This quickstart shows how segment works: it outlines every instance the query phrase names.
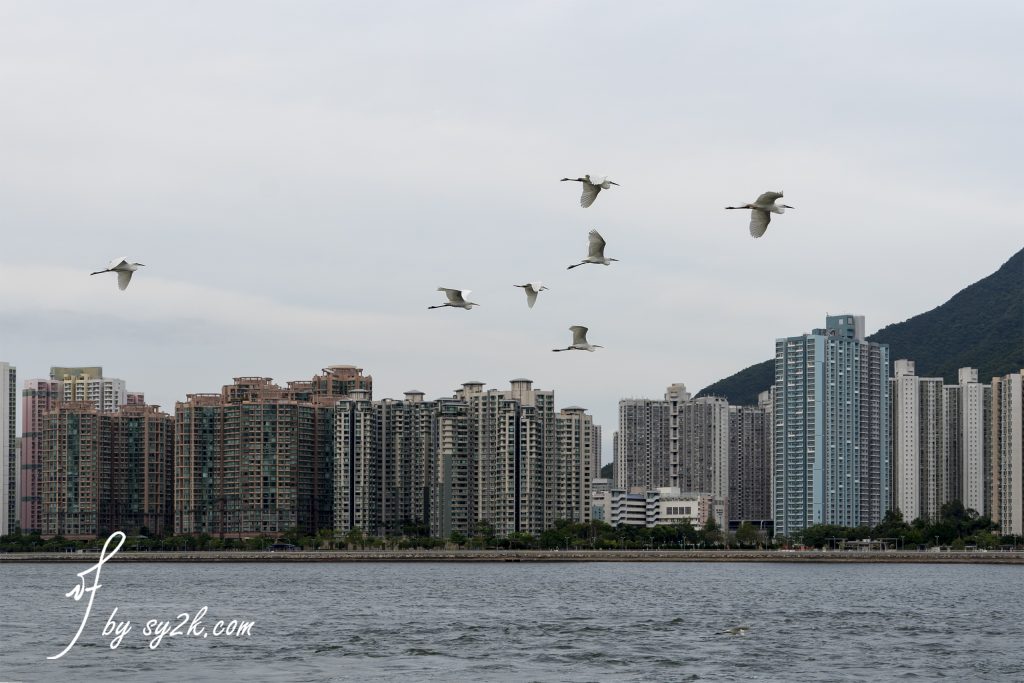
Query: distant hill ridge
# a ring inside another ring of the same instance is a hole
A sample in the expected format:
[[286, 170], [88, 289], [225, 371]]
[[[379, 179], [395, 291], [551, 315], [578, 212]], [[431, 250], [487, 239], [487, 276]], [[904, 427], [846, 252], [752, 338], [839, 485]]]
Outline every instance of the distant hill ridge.
[[[900, 323], [892, 324], [867, 337], [869, 341], [889, 344], [891, 360], [906, 358], [915, 361], [916, 375], [943, 378], [948, 384], [956, 383], [958, 368], [975, 366], [979, 371], [979, 380], [986, 383], [994, 376], [1001, 376], [1024, 368], [1024, 248], [1015, 254], [993, 274], [963, 289], [942, 305]], [[774, 380], [774, 358], [742, 370], [701, 390], [697, 396], [723, 396], [735, 405], [756, 405], [758, 393], [770, 387]]]

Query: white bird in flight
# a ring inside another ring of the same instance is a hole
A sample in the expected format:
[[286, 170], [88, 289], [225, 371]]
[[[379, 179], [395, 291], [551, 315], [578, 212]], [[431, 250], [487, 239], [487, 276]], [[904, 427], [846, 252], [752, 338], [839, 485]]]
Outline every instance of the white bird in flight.
[[588, 238], [588, 256], [581, 262], [567, 267], [568, 270], [586, 264], [591, 264], [610, 265], [611, 262], [619, 260], [604, 257], [604, 250], [606, 243], [600, 234], [595, 230], [590, 230]]
[[750, 234], [756, 238], [761, 237], [766, 231], [771, 218], [771, 213], [783, 214], [786, 208], [791, 209], [795, 207], [782, 204], [777, 206], [776, 200], [783, 197], [783, 191], [773, 192], [769, 191], [760, 195], [754, 203], [737, 206], [724, 207], [728, 209], [751, 209]]
[[444, 291], [449, 301], [441, 305], [429, 306], [428, 309], [433, 309], [445, 307], [451, 307], [462, 308], [469, 311], [474, 306], [480, 306], [476, 303], [467, 301], [466, 299], [472, 290], [462, 290], [450, 288], [438, 287], [437, 291]]
[[513, 285], [516, 287], [523, 288], [526, 294], [528, 306], [532, 309], [537, 300], [538, 292], [550, 289], [539, 282], [529, 282], [522, 285]]
[[592, 180], [590, 175], [588, 174], [579, 179], [564, 178], [560, 181], [570, 181], [581, 182], [583, 185], [583, 190], [580, 201], [581, 207], [586, 208], [592, 205], [601, 189], [608, 189], [613, 185], [618, 186], [618, 183], [608, 180], [606, 176], [595, 176]]
[[109, 272], [116, 272], [118, 275], [118, 286], [121, 291], [125, 290], [131, 281], [132, 275], [138, 268], [145, 265], [140, 263], [128, 263], [125, 257], [120, 257], [112, 260], [106, 269], [89, 274], [94, 275]]
[[557, 352], [576, 350], [593, 352], [597, 348], [604, 348], [599, 345], [592, 345], [587, 341], [586, 336], [588, 332], [588, 328], [580, 325], [574, 325], [569, 328], [573, 335], [573, 341], [571, 345], [565, 348], [551, 350]]

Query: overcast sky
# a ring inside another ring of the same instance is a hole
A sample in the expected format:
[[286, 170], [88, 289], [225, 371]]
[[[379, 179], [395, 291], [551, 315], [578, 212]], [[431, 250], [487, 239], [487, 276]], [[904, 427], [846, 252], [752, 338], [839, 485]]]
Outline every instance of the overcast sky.
[[[820, 327], [827, 312], [865, 314], [869, 333], [932, 308], [998, 267], [1024, 243], [1021, 158], [1024, 154], [1021, 28], [1024, 2], [771, 2], [721, 3], [521, 2], [510, 3], [34, 2], [0, 2], [0, 359], [17, 365], [19, 381], [46, 376], [51, 365], [97, 365], [169, 410], [188, 393], [215, 392], [237, 375], [306, 380], [328, 364], [356, 364], [373, 375], [377, 399], [417, 388], [436, 398], [473, 379], [501, 388], [520, 375], [556, 392], [557, 406], [582, 405], [604, 426], [607, 461], [620, 397], [661, 397], [668, 383], [683, 382], [693, 391], [773, 354], [774, 339]], [[778, 189], [796, 209], [774, 219], [763, 239], [749, 237], [746, 214], [722, 209]], [[601, 173], [621, 183], [581, 210], [578, 186], [558, 179]], [[615, 265], [564, 269], [583, 257], [590, 228], [601, 230]], [[123, 293], [112, 275], [88, 277], [117, 255], [147, 264]], [[469, 288], [480, 308], [426, 310], [443, 299], [436, 286]], [[550, 353], [568, 343], [570, 324], [589, 325], [597, 353]], [[531, 311], [516, 284], [540, 279], [550, 287]]]

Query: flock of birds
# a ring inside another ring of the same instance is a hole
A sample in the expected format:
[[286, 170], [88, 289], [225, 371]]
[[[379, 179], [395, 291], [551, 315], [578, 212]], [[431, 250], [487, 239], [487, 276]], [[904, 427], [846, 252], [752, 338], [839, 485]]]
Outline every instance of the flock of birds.
[[[768, 191], [760, 195], [754, 202], [725, 208], [730, 209], [748, 209], [752, 212], [749, 228], [751, 236], [758, 238], [764, 235], [770, 222], [772, 213], [783, 214], [785, 209], [794, 207], [777, 203], [784, 193]], [[583, 190], [580, 201], [581, 208], [591, 207], [600, 192], [618, 184], [602, 176], [592, 177], [588, 174], [580, 178], [562, 178], [561, 182], [568, 181], [581, 182]], [[604, 256], [606, 242], [596, 229], [589, 232], [587, 256], [580, 262], [567, 266], [569, 270], [587, 264], [603, 265], [607, 266], [618, 260]], [[469, 310], [480, 304], [467, 300], [472, 290], [438, 287], [438, 291], [444, 292], [447, 299], [445, 303], [427, 307], [433, 309], [449, 307]], [[572, 342], [568, 347], [552, 349], [553, 352], [578, 350], [591, 352], [603, 346], [589, 343], [587, 336], [589, 329], [581, 325], [573, 325], [569, 329], [572, 334]], [[549, 289], [538, 281], [515, 286], [524, 289], [529, 307], [533, 308], [540, 292]]]
[[[762, 193], [754, 202], [724, 208], [729, 209], [748, 209], [752, 212], [749, 227], [751, 235], [756, 238], [763, 236], [771, 220], [771, 214], [781, 214], [794, 207], [776, 202], [783, 197], [783, 192], [769, 192]], [[592, 178], [589, 174], [579, 178], [561, 178], [562, 182], [569, 181], [582, 183], [581, 208], [587, 208], [592, 205], [600, 192], [618, 184], [601, 175]], [[569, 270], [584, 265], [590, 264], [607, 266], [618, 260], [604, 256], [606, 242], [597, 230], [590, 230], [588, 237], [588, 247], [587, 256], [579, 262], [568, 266]], [[107, 268], [90, 273], [94, 275], [111, 272], [118, 273], [118, 288], [123, 291], [127, 288], [134, 273], [145, 264], [130, 262], [123, 256], [111, 261]], [[467, 299], [472, 290], [439, 287], [438, 291], [444, 292], [447, 299], [445, 303], [427, 307], [433, 309], [449, 307], [469, 310], [480, 305]], [[589, 343], [587, 339], [588, 327], [573, 324], [569, 329], [572, 334], [572, 342], [568, 347], [551, 350], [557, 352], [576, 350], [592, 352], [602, 346]], [[514, 286], [524, 289], [529, 307], [533, 308], [540, 292], [549, 289], [538, 281]]]

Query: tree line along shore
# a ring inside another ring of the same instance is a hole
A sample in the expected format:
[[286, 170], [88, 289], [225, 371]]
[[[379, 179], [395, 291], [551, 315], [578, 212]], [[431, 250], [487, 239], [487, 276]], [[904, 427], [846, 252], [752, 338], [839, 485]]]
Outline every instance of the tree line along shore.
[[[615, 527], [600, 521], [577, 523], [563, 521], [538, 535], [516, 533], [498, 538], [490, 525], [482, 521], [475, 526], [473, 535], [453, 534], [447, 539], [432, 538], [421, 525], [409, 524], [384, 537], [367, 536], [357, 529], [340, 536], [327, 528], [310, 537], [296, 530], [275, 537], [224, 538], [207, 534], [153, 537], [144, 526], [127, 537], [121, 554], [199, 556], [212, 553], [253, 554], [263, 559], [267, 553], [299, 553], [316, 556], [341, 551], [371, 553], [393, 558], [404, 552], [422, 558], [424, 551], [448, 553], [530, 551], [586, 553], [591, 558], [612, 557], [613, 552], [674, 552], [673, 557], [687, 553], [710, 553], [708, 557], [724, 559], [726, 553], [740, 553], [737, 557], [749, 558], [755, 552], [767, 557], [795, 551], [882, 551], [880, 557], [895, 558], [894, 551], [912, 557], [944, 551], [959, 553], [977, 551], [981, 554], [1024, 552], [1024, 537], [1000, 536], [993, 521], [954, 501], [944, 506], [939, 519], [933, 522], [919, 519], [907, 524], [898, 511], [890, 511], [881, 523], [873, 527], [812, 526], [790, 538], [772, 537], [747, 522], [734, 531], [722, 530], [711, 517], [700, 529], [688, 523], [649, 527], [622, 525]], [[107, 535], [82, 540], [17, 533], [0, 537], [0, 561], [35, 554], [63, 556], [100, 551]], [[356, 556], [341, 552], [339, 559]]]

